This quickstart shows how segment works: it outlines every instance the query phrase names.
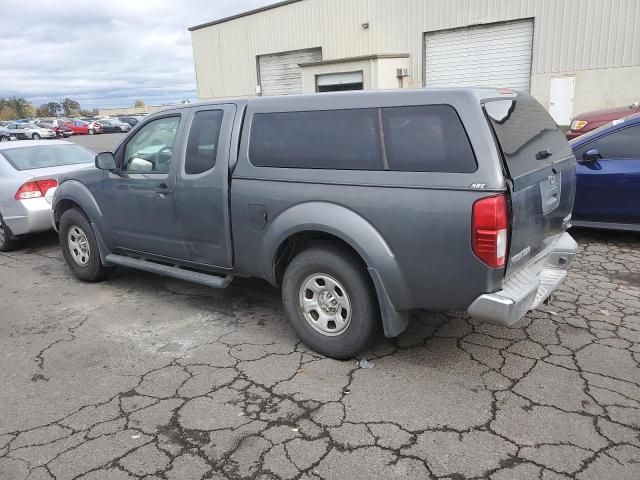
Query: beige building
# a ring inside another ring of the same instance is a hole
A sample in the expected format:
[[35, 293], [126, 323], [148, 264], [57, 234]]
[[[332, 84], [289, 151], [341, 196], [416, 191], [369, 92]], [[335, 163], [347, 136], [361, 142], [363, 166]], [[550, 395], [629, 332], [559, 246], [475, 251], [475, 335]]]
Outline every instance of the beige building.
[[116, 107], [110, 108], [102, 108], [98, 109], [98, 114], [101, 116], [133, 115], [144, 114], [150, 114], [165, 109], [175, 106], [177, 104], [163, 104], [161, 105], [147, 105], [140, 107], [124, 107], [120, 108]]
[[191, 28], [198, 92], [200, 99], [321, 92], [340, 90], [406, 88], [449, 86], [503, 86], [528, 91], [547, 107], [559, 124], [567, 125], [573, 115], [589, 110], [628, 104], [640, 100], [640, 0], [291, 0]]

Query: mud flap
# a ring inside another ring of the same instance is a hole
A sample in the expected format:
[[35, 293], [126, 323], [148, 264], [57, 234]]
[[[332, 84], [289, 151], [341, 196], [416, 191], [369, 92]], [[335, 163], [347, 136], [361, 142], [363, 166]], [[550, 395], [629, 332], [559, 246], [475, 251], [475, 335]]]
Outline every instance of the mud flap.
[[391, 301], [377, 271], [373, 268], [368, 268], [369, 273], [373, 281], [376, 290], [384, 331], [386, 338], [393, 338], [398, 336], [405, 331], [408, 326], [410, 317], [408, 312], [400, 312], [396, 310]]

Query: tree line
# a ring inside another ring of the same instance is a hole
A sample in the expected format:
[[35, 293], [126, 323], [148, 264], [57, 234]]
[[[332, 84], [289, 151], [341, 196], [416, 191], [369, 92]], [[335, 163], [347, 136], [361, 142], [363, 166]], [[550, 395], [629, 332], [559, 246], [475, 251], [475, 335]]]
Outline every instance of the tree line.
[[66, 98], [60, 102], [48, 102], [36, 107], [30, 102], [24, 98], [20, 97], [13, 97], [9, 98], [0, 98], [0, 120], [12, 120], [34, 117], [55, 117], [62, 113], [64, 116], [85, 115], [96, 113], [96, 110], [91, 111], [83, 110], [79, 102], [70, 98]]

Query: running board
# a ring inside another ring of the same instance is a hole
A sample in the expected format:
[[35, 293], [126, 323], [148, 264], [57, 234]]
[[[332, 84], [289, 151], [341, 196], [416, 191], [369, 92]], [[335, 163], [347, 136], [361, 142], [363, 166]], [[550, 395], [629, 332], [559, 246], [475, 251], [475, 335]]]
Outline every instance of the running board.
[[141, 259], [113, 254], [106, 255], [106, 262], [125, 267], [137, 269], [178, 279], [214, 288], [225, 288], [230, 284], [233, 279], [233, 275], [220, 276], [191, 271], [179, 267], [160, 264]]

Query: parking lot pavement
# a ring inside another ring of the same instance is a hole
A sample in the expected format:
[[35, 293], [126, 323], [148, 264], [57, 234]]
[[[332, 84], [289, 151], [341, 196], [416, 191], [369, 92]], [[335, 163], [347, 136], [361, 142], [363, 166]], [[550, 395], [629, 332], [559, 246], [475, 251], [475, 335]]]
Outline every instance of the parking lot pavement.
[[73, 278], [63, 262], [54, 234], [33, 239], [23, 251], [0, 255], [0, 479], [129, 479], [271, 478], [384, 479], [425, 478], [517, 480], [604, 479], [640, 479], [640, 239], [639, 235], [578, 231], [581, 252], [566, 281], [550, 305], [529, 315], [519, 327], [510, 329], [481, 324], [453, 314], [416, 314], [409, 330], [396, 340], [379, 339], [361, 364], [330, 360], [312, 353], [299, 342], [283, 318], [278, 291], [259, 281], [239, 280], [222, 292], [140, 272], [119, 270], [103, 284], [83, 284]]
[[67, 140], [84, 146], [97, 153], [105, 151], [112, 151], [117, 145], [127, 134], [119, 133], [111, 133], [109, 134], [87, 135], [74, 135], [66, 139]]

